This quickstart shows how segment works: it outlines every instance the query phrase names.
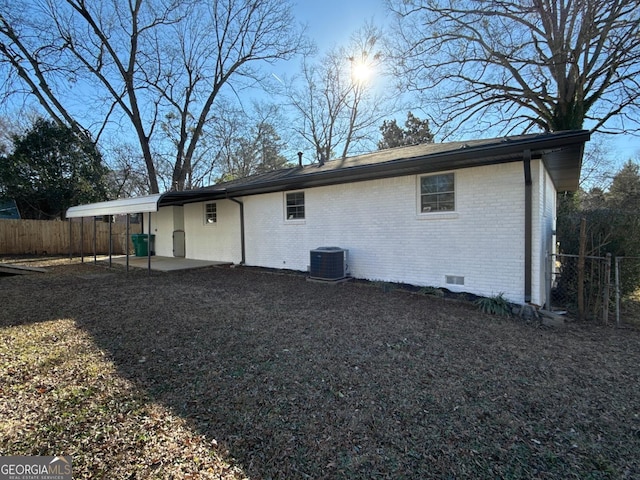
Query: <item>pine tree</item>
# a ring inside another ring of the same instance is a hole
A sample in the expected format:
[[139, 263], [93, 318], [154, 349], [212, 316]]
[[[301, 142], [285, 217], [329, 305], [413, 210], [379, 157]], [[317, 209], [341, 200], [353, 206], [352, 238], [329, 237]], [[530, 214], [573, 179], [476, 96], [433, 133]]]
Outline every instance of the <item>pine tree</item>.
[[385, 120], [380, 128], [382, 134], [382, 138], [378, 144], [378, 149], [380, 150], [402, 146], [418, 145], [424, 143], [433, 143], [434, 137], [430, 130], [428, 120], [422, 120], [412, 114], [412, 112], [408, 112], [406, 121], [403, 129], [398, 126], [396, 120]]

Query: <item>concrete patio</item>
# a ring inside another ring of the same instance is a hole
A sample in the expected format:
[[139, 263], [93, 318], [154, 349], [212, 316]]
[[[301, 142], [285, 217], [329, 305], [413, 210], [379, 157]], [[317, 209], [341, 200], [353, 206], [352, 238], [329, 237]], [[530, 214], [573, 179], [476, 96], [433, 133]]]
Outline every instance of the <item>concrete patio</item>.
[[[231, 265], [230, 262], [200, 260], [175, 257], [151, 256], [151, 270], [164, 272], [203, 268], [214, 266]], [[129, 255], [129, 266], [135, 268], [139, 268], [148, 269], [148, 257], [140, 257]], [[112, 263], [126, 266], [127, 259], [126, 255], [112, 256]], [[98, 261], [105, 262], [109, 262], [108, 257], [101, 256]], [[92, 256], [89, 261], [94, 261]]]

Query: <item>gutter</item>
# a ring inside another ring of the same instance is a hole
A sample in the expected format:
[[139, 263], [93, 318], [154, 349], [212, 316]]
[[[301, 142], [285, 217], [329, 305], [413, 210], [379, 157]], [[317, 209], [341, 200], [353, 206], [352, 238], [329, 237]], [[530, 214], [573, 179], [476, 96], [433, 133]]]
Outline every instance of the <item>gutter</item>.
[[[405, 158], [399, 158], [379, 163], [354, 165], [343, 168], [327, 169], [321, 166], [315, 166], [320, 170], [310, 173], [300, 174], [294, 173], [286, 176], [250, 184], [230, 185], [227, 189], [231, 195], [244, 196], [278, 191], [300, 189], [407, 175], [420, 174], [520, 161], [523, 150], [534, 151], [539, 154], [581, 143], [589, 140], [589, 133], [585, 131], [572, 131], [546, 138], [535, 137], [524, 140], [505, 140], [501, 142], [478, 146], [473, 146], [431, 154]], [[486, 155], [486, 160], [480, 160]]]
[[226, 197], [231, 201], [238, 204], [240, 209], [240, 222], [241, 244], [241, 261], [240, 265], [244, 265], [246, 262], [245, 229], [244, 206], [243, 202], [233, 197]]
[[524, 179], [525, 181], [525, 207], [524, 244], [524, 297], [525, 303], [530, 303], [532, 295], [532, 283], [531, 279], [532, 275], [532, 191], [531, 158], [531, 150], [527, 149], [523, 153]]
[[[255, 181], [250, 180], [212, 188], [207, 188], [191, 191], [165, 193], [158, 201], [158, 206], [181, 205], [188, 203], [235, 197], [243, 197], [259, 194], [324, 186], [408, 175], [434, 173], [440, 171], [522, 161], [522, 151], [529, 149], [535, 157], [583, 145], [589, 138], [589, 131], [572, 131], [548, 135], [534, 136], [526, 139], [505, 139], [491, 143], [479, 145], [462, 146], [455, 149], [401, 158], [393, 158], [377, 163], [366, 163], [332, 167], [330, 162], [322, 166], [315, 165], [291, 168], [275, 176], [268, 175]], [[557, 180], [551, 170], [552, 181]], [[568, 165], [572, 169], [579, 168], [579, 165], [574, 166]], [[562, 164], [557, 168], [565, 168]]]

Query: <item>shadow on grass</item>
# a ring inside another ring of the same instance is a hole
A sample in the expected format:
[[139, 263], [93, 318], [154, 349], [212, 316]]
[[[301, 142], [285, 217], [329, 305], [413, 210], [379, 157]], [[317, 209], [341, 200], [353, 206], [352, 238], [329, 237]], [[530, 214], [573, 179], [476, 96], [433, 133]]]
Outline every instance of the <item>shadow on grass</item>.
[[358, 285], [328, 286], [305, 282], [302, 277], [269, 274], [247, 270], [210, 269], [201, 271], [151, 275], [101, 274], [22, 282], [28, 295], [41, 286], [39, 303], [47, 308], [28, 307], [25, 322], [72, 316], [112, 358], [121, 374], [191, 423], [202, 434], [225, 448], [251, 479], [274, 478], [585, 478], [632, 477], [639, 473], [640, 438], [638, 385], [638, 333], [607, 330], [550, 331], [481, 315], [471, 305]]

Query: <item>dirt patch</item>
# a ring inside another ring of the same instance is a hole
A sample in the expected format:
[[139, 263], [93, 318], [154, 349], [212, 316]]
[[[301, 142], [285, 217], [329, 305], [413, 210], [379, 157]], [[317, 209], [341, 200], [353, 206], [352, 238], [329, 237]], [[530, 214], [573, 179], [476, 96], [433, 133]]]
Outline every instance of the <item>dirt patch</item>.
[[211, 268], [189, 272], [152, 273], [69, 263], [50, 264], [48, 274], [0, 278], [0, 346], [2, 387], [0, 393], [0, 447], [5, 455], [72, 454], [79, 478], [107, 476], [114, 478], [356, 478], [637, 478], [640, 474], [640, 370], [640, 331], [632, 328], [615, 329], [591, 324], [570, 324], [562, 330], [481, 314], [472, 304], [354, 281], [334, 286], [313, 283], [298, 275], [279, 275], [242, 268]]

